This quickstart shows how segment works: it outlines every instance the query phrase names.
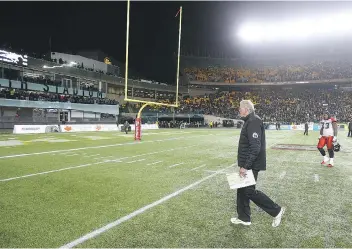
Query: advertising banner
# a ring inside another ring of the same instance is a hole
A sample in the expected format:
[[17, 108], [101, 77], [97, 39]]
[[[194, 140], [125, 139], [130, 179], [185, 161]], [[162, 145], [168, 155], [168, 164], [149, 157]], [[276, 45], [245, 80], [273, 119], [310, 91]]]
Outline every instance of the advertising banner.
[[[35, 134], [46, 133], [61, 132], [65, 133], [80, 132], [89, 132], [93, 131], [97, 132], [112, 131], [120, 131], [122, 125], [117, 126], [116, 124], [73, 124], [71, 125], [15, 125], [13, 130], [13, 134]], [[155, 124], [141, 124], [139, 119], [139, 131], [137, 131], [139, 134], [139, 138], [141, 135], [141, 130], [158, 129], [158, 126]], [[136, 130], [135, 126], [131, 126], [132, 130]]]
[[136, 118], [135, 121], [135, 140], [141, 140], [141, 118]]

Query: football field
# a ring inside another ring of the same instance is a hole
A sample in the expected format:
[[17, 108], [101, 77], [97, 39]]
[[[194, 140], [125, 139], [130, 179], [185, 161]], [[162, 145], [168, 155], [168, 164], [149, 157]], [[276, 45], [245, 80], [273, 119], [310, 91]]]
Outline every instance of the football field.
[[303, 131], [267, 131], [267, 171], [259, 173], [257, 188], [264, 192], [279, 204], [287, 208], [281, 225], [275, 229], [271, 225], [273, 218], [252, 204], [252, 225], [247, 227], [230, 224], [230, 218], [236, 216], [235, 191], [230, 190], [226, 178], [226, 173], [237, 171], [237, 146], [240, 129], [186, 129], [182, 130], [162, 129], [145, 131], [141, 142], [135, 142], [132, 135], [119, 132], [102, 132], [26, 135], [0, 135], [0, 247], [128, 247], [166, 247], [170, 248], [191, 247], [201, 248], [278, 247], [352, 247], [352, 138], [347, 138], [347, 132], [340, 132], [338, 138], [342, 147], [340, 152], [335, 153], [335, 167], [331, 168], [320, 165], [322, 158], [316, 147], [319, 132], [310, 132], [308, 136], [303, 136]]

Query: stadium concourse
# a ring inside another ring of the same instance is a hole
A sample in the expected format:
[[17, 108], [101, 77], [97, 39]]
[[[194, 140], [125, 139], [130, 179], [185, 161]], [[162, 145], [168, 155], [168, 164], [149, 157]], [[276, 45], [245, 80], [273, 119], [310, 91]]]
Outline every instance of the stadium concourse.
[[58, 94], [50, 93], [35, 91], [28, 91], [16, 89], [11, 89], [5, 88], [0, 90], [0, 98], [11, 99], [26, 100], [37, 101], [60, 102], [82, 103], [83, 104], [94, 104], [117, 105], [119, 102], [105, 98], [99, 99], [101, 98], [95, 98], [87, 96], [75, 96], [63, 94]]

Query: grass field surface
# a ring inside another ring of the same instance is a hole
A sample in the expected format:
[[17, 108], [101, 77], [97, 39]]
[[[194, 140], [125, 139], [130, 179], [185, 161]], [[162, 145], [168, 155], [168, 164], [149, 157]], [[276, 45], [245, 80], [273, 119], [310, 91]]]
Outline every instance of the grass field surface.
[[310, 132], [309, 136], [303, 136], [303, 132], [287, 131], [267, 131], [267, 171], [259, 173], [257, 188], [263, 191], [279, 204], [288, 207], [279, 227], [271, 228], [272, 218], [252, 204], [252, 225], [248, 227], [231, 225], [230, 218], [236, 216], [235, 192], [229, 189], [225, 173], [238, 171], [236, 163], [239, 129], [195, 129], [175, 130], [165, 129], [154, 131], [144, 131], [142, 142], [135, 142], [132, 135], [119, 132], [97, 132], [68, 134], [0, 135], [0, 211], [0, 247], [213, 247], [352, 247], [352, 139], [342, 132], [338, 135], [342, 150], [335, 154], [335, 167], [329, 168], [320, 165], [322, 158], [318, 150], [312, 151], [277, 150], [272, 148], [279, 144], [299, 144], [314, 147], [318, 141], [318, 133]]

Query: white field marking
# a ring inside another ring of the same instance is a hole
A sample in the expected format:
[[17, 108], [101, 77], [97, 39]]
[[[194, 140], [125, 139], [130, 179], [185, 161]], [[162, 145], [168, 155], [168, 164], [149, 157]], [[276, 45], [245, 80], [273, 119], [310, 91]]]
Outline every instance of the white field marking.
[[125, 163], [129, 164], [142, 161], [147, 160], [145, 159], [142, 159], [138, 160], [127, 162]]
[[34, 176], [47, 174], [52, 173], [58, 172], [71, 169], [80, 168], [89, 166], [93, 165], [100, 164], [99, 162], [97, 163], [84, 164], [82, 165], [70, 167], [54, 170], [43, 172], [37, 173], [26, 175], [15, 177], [4, 179], [0, 179], [0, 182], [4, 182], [18, 179], [31, 177]]
[[185, 163], [183, 162], [169, 166], [169, 168], [172, 168], [177, 166], [182, 165]]
[[190, 169], [190, 171], [193, 171], [206, 166], [206, 164], [204, 164], [200, 166], [195, 168]]
[[154, 155], [155, 154], [167, 152], [172, 151], [179, 149], [183, 149], [193, 147], [199, 146], [197, 145], [193, 145], [188, 147], [176, 148], [162, 151], [147, 153], [133, 156], [129, 157], [122, 158], [110, 160], [105, 160], [100, 162], [84, 164], [83, 165], [73, 166], [65, 168], [54, 170], [36, 173], [15, 177], [4, 179], [0, 179], [0, 182], [5, 182], [18, 179], [31, 177], [34, 176], [48, 174], [63, 171], [68, 170], [85, 167], [101, 164], [103, 164], [113, 162], [121, 162], [121, 160], [125, 159], [129, 159], [142, 156]]
[[139, 215], [144, 213], [144, 212], [173, 198], [188, 190], [217, 175], [228, 168], [232, 167], [233, 165], [230, 166], [225, 168], [224, 169], [212, 174], [197, 181], [183, 188], [164, 197], [135, 211], [125, 216], [106, 225], [83, 236], [71, 242], [66, 244], [59, 248], [72, 248], [81, 244], [90, 239], [94, 238], [103, 233], [123, 223], [124, 222], [129, 220]]
[[[75, 152], [65, 152], [63, 153], [57, 153], [55, 154], [61, 155], [68, 155], [75, 154]], [[52, 153], [54, 154], [56, 153]]]
[[314, 176], [314, 181], [317, 182], [319, 181], [319, 176], [320, 175], [316, 174]]
[[141, 144], [145, 143], [160, 142], [166, 141], [179, 140], [183, 138], [190, 139], [188, 138], [193, 138], [201, 136], [208, 136], [208, 134], [204, 135], [202, 135], [186, 137], [178, 137], [170, 138], [162, 140], [158, 139], [159, 140], [146, 141], [132, 142], [116, 144], [104, 145], [100, 146], [84, 147], [70, 149], [62, 150], [49, 151], [39, 152], [24, 154], [20, 154], [4, 156], [0, 156], [0, 159], [12, 158], [29, 156], [38, 155], [48, 154], [64, 152], [75, 151], [91, 149], [96, 149], [103, 148], [120, 146], [129, 145]]
[[100, 156], [100, 154], [94, 154], [92, 155], [85, 155], [84, 157], [88, 158], [91, 157]]
[[164, 161], [158, 161], [156, 162], [147, 164], [147, 166], [149, 166], [161, 163]]
[[279, 176], [280, 179], [283, 179], [286, 175], [286, 171], [283, 171]]

